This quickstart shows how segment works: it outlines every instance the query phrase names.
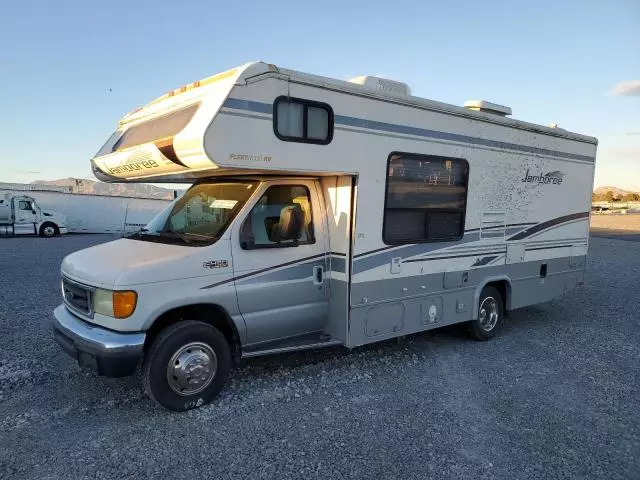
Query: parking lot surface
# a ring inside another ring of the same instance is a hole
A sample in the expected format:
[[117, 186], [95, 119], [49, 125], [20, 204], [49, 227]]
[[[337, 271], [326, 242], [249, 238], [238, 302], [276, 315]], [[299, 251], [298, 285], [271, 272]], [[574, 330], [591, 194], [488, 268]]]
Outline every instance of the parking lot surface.
[[592, 238], [585, 287], [549, 303], [512, 312], [500, 336], [485, 344], [468, 340], [459, 326], [353, 350], [336, 349], [292, 354], [245, 361], [217, 400], [205, 407], [180, 414], [165, 411], [144, 396], [139, 378], [105, 379], [83, 371], [52, 341], [51, 312], [60, 302], [59, 265], [65, 254], [111, 239], [104, 236], [70, 236], [52, 239], [24, 238], [0, 240], [0, 478], [35, 479], [217, 478], [285, 479], [289, 478], [514, 479], [545, 478], [640, 479], [640, 243], [606, 238]]

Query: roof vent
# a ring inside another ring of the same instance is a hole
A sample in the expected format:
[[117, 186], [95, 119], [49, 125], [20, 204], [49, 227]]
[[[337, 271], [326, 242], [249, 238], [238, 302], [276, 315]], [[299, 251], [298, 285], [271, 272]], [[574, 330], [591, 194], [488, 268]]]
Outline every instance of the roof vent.
[[464, 107], [469, 109], [497, 115], [502, 116], [512, 115], [512, 109], [509, 107], [497, 104], [482, 100], [471, 100], [464, 103]]
[[407, 96], [411, 95], [410, 89], [408, 85], [402, 82], [387, 79], [373, 76], [359, 76], [349, 80], [349, 82], [369, 87], [382, 92]]

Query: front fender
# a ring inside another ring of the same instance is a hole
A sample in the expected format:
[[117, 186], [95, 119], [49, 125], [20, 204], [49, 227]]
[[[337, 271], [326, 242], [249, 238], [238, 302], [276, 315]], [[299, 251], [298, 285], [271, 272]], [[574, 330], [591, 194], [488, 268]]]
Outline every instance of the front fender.
[[502, 300], [504, 300], [508, 311], [511, 307], [511, 296], [512, 282], [509, 276], [505, 275], [494, 276], [485, 278], [476, 288], [474, 294], [474, 298], [472, 314], [472, 319], [477, 319], [479, 311], [479, 301], [482, 290], [489, 284], [497, 282], [505, 282], [507, 287], [506, 290], [506, 298]]
[[160, 282], [132, 288], [139, 293], [139, 304], [134, 315], [141, 320], [135, 325], [131, 325], [130, 328], [142, 331], [146, 331], [150, 329], [156, 320], [169, 311], [198, 304], [207, 304], [216, 305], [227, 313], [235, 325], [240, 340], [244, 342], [246, 335], [246, 326], [243, 318], [239, 311], [235, 286], [229, 275], [228, 280], [213, 288], [204, 289], [200, 288], [211, 283], [211, 277], [197, 277], [180, 281]]
[[67, 227], [67, 221], [66, 216], [61, 214], [57, 212], [46, 212], [47, 214], [46, 216], [44, 211], [41, 217], [41, 223], [50, 222], [55, 224], [59, 227]]

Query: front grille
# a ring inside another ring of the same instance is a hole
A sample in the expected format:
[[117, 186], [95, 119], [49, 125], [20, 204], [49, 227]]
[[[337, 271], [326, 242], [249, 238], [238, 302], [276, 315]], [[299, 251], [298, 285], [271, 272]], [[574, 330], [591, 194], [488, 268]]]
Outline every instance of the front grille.
[[92, 288], [73, 281], [65, 277], [62, 277], [62, 290], [64, 302], [70, 309], [84, 316], [93, 317], [93, 302], [92, 298], [93, 290]]

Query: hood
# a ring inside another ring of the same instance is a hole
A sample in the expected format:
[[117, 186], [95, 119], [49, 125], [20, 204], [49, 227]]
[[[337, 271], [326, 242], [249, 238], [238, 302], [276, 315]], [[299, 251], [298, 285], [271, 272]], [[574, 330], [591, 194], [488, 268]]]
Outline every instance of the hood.
[[46, 219], [55, 220], [66, 222], [66, 216], [56, 211], [50, 210], [42, 210], [42, 216], [43, 220], [48, 220]]
[[211, 273], [202, 267], [204, 257], [210, 256], [212, 249], [226, 253], [225, 258], [229, 258], [229, 241], [220, 240], [213, 245], [206, 247], [195, 247], [157, 243], [128, 239], [120, 239], [82, 250], [69, 255], [63, 261], [61, 269], [62, 273], [77, 281], [93, 286], [108, 288], [119, 288], [136, 285], [207, 275]]

